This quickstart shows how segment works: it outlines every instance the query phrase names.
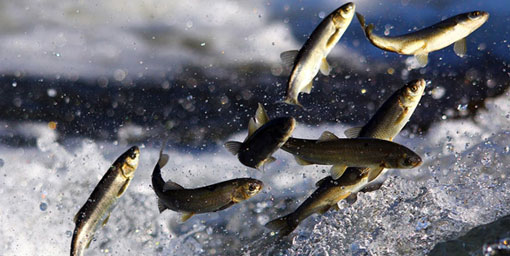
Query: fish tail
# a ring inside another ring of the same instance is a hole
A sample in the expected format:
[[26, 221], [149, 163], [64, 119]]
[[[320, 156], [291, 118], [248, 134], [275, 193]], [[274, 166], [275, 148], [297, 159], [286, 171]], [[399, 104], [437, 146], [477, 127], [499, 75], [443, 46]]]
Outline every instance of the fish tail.
[[305, 110], [306, 110], [303, 105], [299, 102], [297, 98], [287, 97], [282, 101], [280, 102], [284, 103], [297, 106], [302, 109]]
[[281, 237], [287, 236], [289, 234], [298, 226], [299, 222], [290, 217], [290, 213], [289, 215], [275, 219], [265, 224], [265, 227], [273, 230], [278, 232], [278, 235]]
[[162, 147], [160, 152], [160, 156], [158, 160], [158, 162], [154, 168], [152, 175], [152, 185], [154, 190], [157, 191], [162, 191], [164, 187], [165, 183], [161, 175], [161, 167], [165, 165], [168, 161], [168, 155], [162, 153], [166, 143], [164, 143]]
[[366, 25], [364, 16], [358, 12], [356, 12], [356, 16], [364, 31], [367, 37], [372, 33], [374, 26], [373, 24]]

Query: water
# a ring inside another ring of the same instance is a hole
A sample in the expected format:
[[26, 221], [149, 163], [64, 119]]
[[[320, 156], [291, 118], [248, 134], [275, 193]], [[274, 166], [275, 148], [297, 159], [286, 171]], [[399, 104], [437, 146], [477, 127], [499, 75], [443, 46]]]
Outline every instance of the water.
[[[506, 227], [510, 215], [509, 174], [510, 157], [509, 32], [508, 8], [503, 1], [477, 2], [436, 1], [432, 3], [405, 1], [359, 1], [356, 8], [377, 26], [379, 34], [397, 35], [414, 26], [420, 28], [452, 15], [476, 9], [486, 10], [492, 13], [488, 23], [468, 38], [468, 58], [455, 57], [451, 47], [430, 54], [427, 68], [416, 68], [412, 57], [382, 52], [368, 43], [355, 19], [328, 59], [334, 68], [330, 77], [318, 75], [311, 94], [302, 96], [301, 103], [310, 107], [308, 111], [274, 103], [282, 98], [288, 73], [277, 59], [281, 51], [299, 48], [311, 31], [330, 11], [344, 3], [336, 1], [307, 1], [296, 3], [282, 1], [246, 2], [216, 1], [204, 8], [202, 2], [147, 1], [142, 3], [88, 1], [62, 4], [56, 1], [34, 1], [1, 2], [0, 51], [3, 60], [0, 64], [0, 148], [0, 233], [1, 255], [61, 255], [69, 253], [74, 216], [113, 161], [134, 143], [141, 148], [140, 165], [129, 188], [112, 213], [107, 225], [98, 231], [86, 255], [228, 255], [311, 254], [316, 255], [441, 255], [445, 252], [476, 255], [510, 236]], [[243, 166], [221, 146], [226, 140], [244, 140], [247, 123], [259, 102], [265, 103], [270, 117], [292, 115], [299, 121], [293, 136], [316, 139], [325, 129], [341, 136], [346, 128], [363, 124], [387, 97], [409, 80], [422, 77], [428, 81], [426, 93], [407, 127], [395, 140], [419, 153], [424, 159], [424, 165], [412, 170], [389, 171], [380, 190], [359, 195], [355, 204], [340, 203], [340, 210], [309, 217], [284, 241], [277, 241], [263, 225], [270, 220], [294, 210], [314, 189], [314, 183], [328, 174], [325, 166], [298, 166], [289, 154], [279, 150], [275, 155], [278, 160], [259, 172]], [[181, 224], [179, 213], [169, 211], [159, 214], [150, 179], [164, 137], [168, 138], [170, 161], [161, 174], [185, 187], [200, 187], [232, 178], [251, 177], [265, 181], [265, 190], [250, 200], [220, 212], [198, 215]]]

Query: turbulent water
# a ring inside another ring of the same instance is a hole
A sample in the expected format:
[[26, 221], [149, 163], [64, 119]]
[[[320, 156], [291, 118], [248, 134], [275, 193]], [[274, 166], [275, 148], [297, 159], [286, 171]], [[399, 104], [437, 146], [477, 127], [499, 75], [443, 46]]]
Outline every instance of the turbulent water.
[[[219, 254], [243, 251], [249, 254], [273, 254], [277, 252], [289, 254], [418, 255], [428, 254], [438, 243], [463, 235], [473, 227], [491, 222], [510, 214], [510, 185], [508, 181], [510, 156], [510, 95], [506, 94], [487, 103], [487, 110], [480, 111], [473, 120], [445, 120], [433, 126], [427, 134], [411, 134], [404, 132], [396, 140], [424, 156], [424, 164], [418, 169], [389, 172], [388, 178], [381, 189], [370, 193], [360, 194], [353, 206], [340, 202], [341, 209], [307, 219], [287, 240], [276, 242], [262, 225], [267, 221], [295, 209], [300, 202], [312, 192], [315, 180], [327, 175], [322, 166], [299, 167], [285, 151], [275, 154], [279, 160], [260, 172], [245, 168], [223, 148], [213, 152], [191, 153], [169, 148], [170, 162], [162, 171], [165, 179], [169, 178], [186, 187], [196, 187], [236, 177], [255, 177], [267, 183], [264, 192], [250, 200], [221, 212], [195, 216], [183, 225], [179, 220], [179, 214], [169, 211], [158, 214], [156, 198], [150, 186], [150, 175], [158, 156], [159, 145], [141, 145], [141, 161], [134, 180], [124, 197], [120, 200], [107, 225], [98, 232], [88, 251], [90, 255]], [[7, 207], [0, 208], [0, 241], [4, 255], [59, 255], [68, 253], [74, 225], [72, 219], [113, 160], [129, 146], [124, 144], [99, 143], [86, 139], [59, 141], [58, 134], [45, 125], [25, 124], [18, 127], [28, 134], [35, 136], [37, 147], [13, 148], [4, 146], [0, 147], [1, 204]], [[341, 134], [346, 127], [326, 125], [312, 128], [298, 127], [294, 136], [314, 138], [326, 129]], [[481, 254], [482, 247], [469, 249], [471, 254]], [[245, 134], [239, 134], [233, 139], [241, 139]]]
[[[458, 58], [450, 47], [430, 54], [428, 67], [418, 69], [414, 57], [382, 52], [365, 39], [359, 23], [355, 19], [328, 58], [333, 68], [331, 76], [318, 75], [311, 94], [302, 95], [300, 101], [307, 107], [307, 111], [280, 104], [288, 74], [278, 59], [280, 52], [299, 48], [317, 24], [344, 1], [243, 1], [218, 0], [213, 2], [151, 0], [138, 3], [122, 1], [71, 1], [0, 1], [0, 189], [0, 255], [65, 255], [69, 253], [75, 215], [114, 160], [133, 144], [141, 148], [140, 165], [128, 190], [118, 202], [106, 226], [98, 230], [86, 255], [481, 255], [484, 248], [510, 237], [510, 172], [510, 54], [508, 5], [502, 1], [406, 1], [356, 1], [357, 10], [377, 26], [377, 34], [396, 35], [415, 30], [456, 14], [477, 9], [488, 11], [491, 15], [488, 22], [467, 39], [468, 57]], [[277, 240], [264, 224], [297, 208], [314, 190], [316, 181], [329, 174], [328, 166], [298, 166], [290, 154], [279, 150], [275, 155], [278, 160], [261, 171], [246, 168], [221, 146], [227, 140], [244, 140], [247, 121], [253, 114], [258, 102], [265, 103], [270, 116], [293, 115], [298, 123], [293, 136], [316, 139], [326, 129], [342, 137], [345, 129], [364, 123], [385, 99], [409, 80], [423, 77], [428, 83], [425, 95], [407, 127], [395, 140], [420, 154], [425, 161], [419, 168], [388, 172], [383, 186], [377, 191], [359, 194], [355, 204], [340, 202], [340, 210], [310, 217], [285, 239]], [[188, 188], [204, 186], [233, 178], [251, 177], [265, 182], [263, 193], [221, 212], [197, 215], [182, 224], [178, 213], [167, 211], [159, 213], [150, 178], [164, 138], [168, 138], [170, 161], [162, 171], [163, 179], [170, 179]]]

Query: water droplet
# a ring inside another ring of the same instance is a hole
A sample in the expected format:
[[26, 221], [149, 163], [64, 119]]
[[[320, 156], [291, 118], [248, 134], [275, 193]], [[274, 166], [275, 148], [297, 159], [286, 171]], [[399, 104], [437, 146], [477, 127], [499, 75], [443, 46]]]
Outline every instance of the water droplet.
[[65, 232], [65, 234], [67, 237], [71, 237], [73, 232], [68, 230], [68, 231]]
[[47, 203], [43, 202], [41, 202], [40, 207], [41, 212], [42, 211], [46, 211], [48, 207]]
[[325, 16], [326, 15], [324, 11], [320, 11], [322, 12], [319, 12], [318, 17], [319, 15], [319, 18], [323, 19]]
[[12, 87], [16, 87], [17, 86], [17, 82], [12, 82]]
[[55, 89], [51, 88], [47, 90], [47, 95], [50, 97], [55, 97], [57, 95], [57, 91]]
[[203, 42], [200, 44], [202, 47], [206, 45], [206, 44], [207, 43]]

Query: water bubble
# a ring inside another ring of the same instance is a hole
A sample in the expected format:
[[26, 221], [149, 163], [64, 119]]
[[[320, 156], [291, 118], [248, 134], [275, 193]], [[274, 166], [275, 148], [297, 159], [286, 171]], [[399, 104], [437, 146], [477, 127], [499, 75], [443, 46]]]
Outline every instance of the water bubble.
[[12, 82], [12, 87], [16, 87], [17, 86], [17, 82]]
[[41, 211], [46, 211], [48, 207], [47, 203], [43, 202], [41, 202], [40, 206], [39, 206]]
[[322, 12], [319, 12], [318, 17], [319, 15], [319, 18], [323, 19], [325, 16], [326, 15], [324, 11], [320, 11]]
[[65, 232], [65, 234], [67, 237], [71, 237], [73, 232], [69, 230]]
[[55, 89], [51, 88], [47, 90], [47, 95], [50, 97], [55, 97], [57, 95], [57, 91]]

